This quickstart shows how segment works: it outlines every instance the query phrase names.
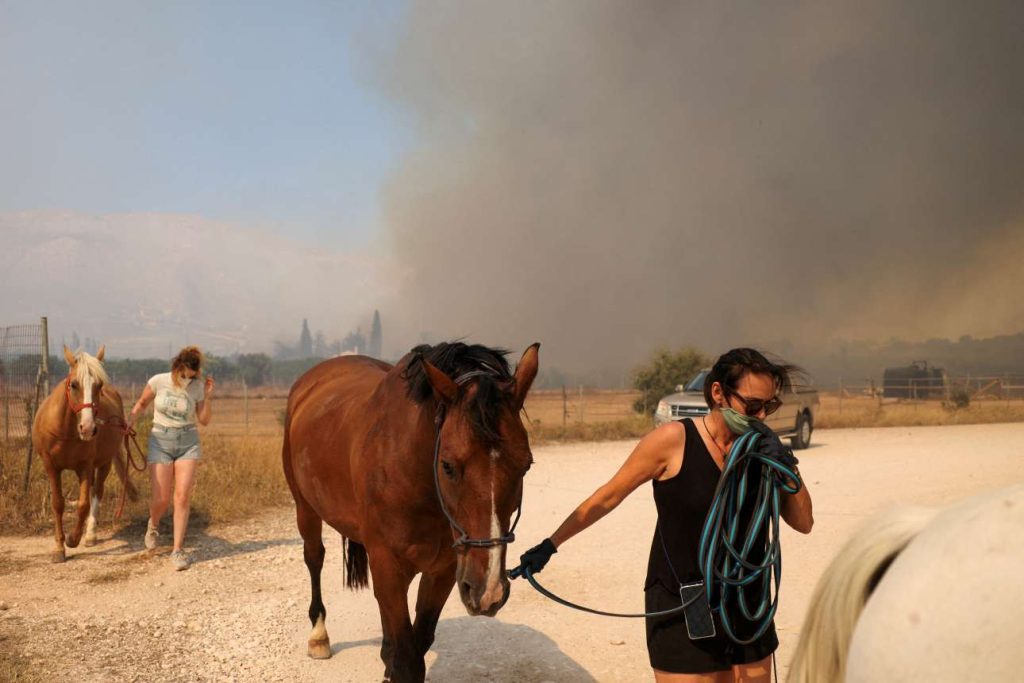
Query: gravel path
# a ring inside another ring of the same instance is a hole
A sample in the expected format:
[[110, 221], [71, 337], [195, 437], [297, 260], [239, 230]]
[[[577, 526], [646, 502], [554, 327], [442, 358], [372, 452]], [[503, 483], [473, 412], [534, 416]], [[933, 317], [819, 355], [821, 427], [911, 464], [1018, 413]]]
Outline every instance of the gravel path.
[[[324, 584], [333, 659], [318, 662], [306, 658], [308, 580], [291, 511], [283, 508], [247, 522], [195, 530], [187, 542], [197, 562], [187, 572], [172, 571], [165, 546], [150, 554], [141, 549], [141, 525], [114, 537], [102, 529], [97, 547], [70, 550], [68, 563], [49, 564], [50, 537], [0, 538], [0, 672], [21, 670], [24, 680], [127, 681], [373, 681], [381, 678], [379, 619], [371, 591], [353, 593], [342, 590], [340, 542], [328, 536]], [[788, 530], [783, 539], [786, 560], [778, 627], [780, 676], [792, 652], [809, 595], [827, 561], [860, 519], [895, 501], [937, 504], [1024, 480], [1024, 424], [821, 431], [815, 434], [816, 446], [798, 454], [815, 503], [816, 529], [807, 537]], [[576, 613], [547, 601], [522, 582], [515, 582], [510, 601], [496, 619], [468, 618], [456, 596], [449, 600], [427, 661], [428, 679], [436, 681], [651, 681], [641, 620], [614, 620]], [[642, 581], [655, 515], [649, 486], [641, 488], [600, 524], [564, 546], [540, 578], [548, 588], [578, 602], [621, 612], [642, 608]], [[536, 464], [527, 478], [525, 507], [512, 557], [549, 534], [574, 505], [613, 473], [632, 447], [632, 442], [604, 442], [536, 448]]]

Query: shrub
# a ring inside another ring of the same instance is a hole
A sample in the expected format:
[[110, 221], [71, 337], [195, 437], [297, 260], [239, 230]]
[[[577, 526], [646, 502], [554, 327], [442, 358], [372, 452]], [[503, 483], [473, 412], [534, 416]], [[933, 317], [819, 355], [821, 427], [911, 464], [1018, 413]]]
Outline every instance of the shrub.
[[634, 410], [638, 413], [653, 413], [660, 398], [673, 392], [677, 385], [688, 381], [701, 369], [710, 365], [710, 359], [697, 349], [692, 347], [685, 347], [674, 351], [662, 348], [655, 351], [648, 363], [635, 369], [633, 375], [633, 386], [641, 392], [641, 396], [634, 404]]
[[964, 388], [960, 387], [951, 389], [949, 401], [950, 406], [955, 409], [963, 409], [969, 407], [971, 400], [970, 393]]

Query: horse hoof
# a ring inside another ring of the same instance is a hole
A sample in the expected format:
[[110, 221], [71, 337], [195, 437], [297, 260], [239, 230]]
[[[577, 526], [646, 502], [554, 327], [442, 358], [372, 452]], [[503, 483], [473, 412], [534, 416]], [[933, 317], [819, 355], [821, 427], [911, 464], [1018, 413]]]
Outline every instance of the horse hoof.
[[90, 547], [96, 545], [96, 536], [94, 535], [90, 536], [88, 535], [83, 538], [82, 542], [84, 547]]
[[71, 536], [66, 539], [65, 545], [70, 548], [74, 548], [78, 546], [80, 539], [79, 537]]
[[315, 659], [329, 659], [332, 655], [330, 648], [330, 644], [328, 640], [324, 639], [324, 640], [313, 641], [313, 640], [308, 641], [308, 657]]
[[51, 553], [51, 563], [61, 563], [65, 562], [66, 558], [65, 550], [61, 549], [62, 550], [56, 550]]

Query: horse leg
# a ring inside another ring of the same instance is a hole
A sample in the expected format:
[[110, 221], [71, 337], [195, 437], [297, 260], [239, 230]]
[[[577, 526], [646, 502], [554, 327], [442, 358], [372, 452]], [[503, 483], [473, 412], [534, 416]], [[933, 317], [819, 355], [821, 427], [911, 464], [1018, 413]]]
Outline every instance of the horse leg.
[[451, 592], [455, 582], [455, 565], [451, 566], [439, 572], [421, 576], [416, 605], [416, 614], [413, 630], [417, 651], [421, 657], [425, 656], [434, 640], [436, 628], [442, 610]]
[[88, 547], [94, 545], [96, 541], [96, 535], [97, 517], [99, 513], [99, 509], [104, 493], [105, 481], [109, 473], [112, 463], [108, 463], [96, 469], [94, 479], [94, 484], [83, 544]]
[[89, 464], [79, 466], [76, 470], [79, 480], [79, 496], [76, 507], [77, 514], [74, 528], [66, 541], [66, 545], [72, 548], [77, 547], [82, 536], [90, 504], [90, 497], [94, 475], [93, 467]]
[[43, 457], [44, 467], [51, 485], [51, 502], [54, 515], [55, 547], [51, 554], [51, 561], [57, 563], [64, 562], [66, 558], [64, 546], [65, 536], [63, 528], [64, 498], [61, 483], [62, 471], [55, 468], [49, 459]]
[[330, 641], [326, 627], [326, 610], [322, 600], [321, 583], [321, 576], [325, 555], [325, 548], [322, 541], [322, 520], [307, 502], [296, 495], [296, 513], [298, 529], [303, 539], [303, 557], [310, 575], [311, 587], [311, 600], [309, 608], [309, 617], [313, 628], [308, 639], [308, 656], [315, 659], [326, 659], [331, 657]]
[[385, 549], [379, 548], [368, 553], [374, 594], [380, 611], [383, 631], [381, 657], [385, 665], [385, 679], [394, 683], [423, 683], [425, 676], [425, 665], [422, 657], [417, 651], [408, 609], [407, 594], [414, 572]]

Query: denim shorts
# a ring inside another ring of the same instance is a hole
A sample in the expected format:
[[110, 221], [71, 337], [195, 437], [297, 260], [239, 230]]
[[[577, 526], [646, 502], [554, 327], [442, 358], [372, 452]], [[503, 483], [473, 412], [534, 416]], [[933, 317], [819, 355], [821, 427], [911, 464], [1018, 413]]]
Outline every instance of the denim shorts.
[[171, 464], [179, 460], [198, 460], [201, 455], [198, 432], [195, 425], [187, 425], [183, 427], [165, 427], [154, 425], [149, 437], [148, 444], [147, 463], [154, 464]]

